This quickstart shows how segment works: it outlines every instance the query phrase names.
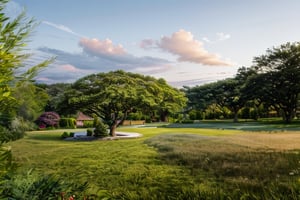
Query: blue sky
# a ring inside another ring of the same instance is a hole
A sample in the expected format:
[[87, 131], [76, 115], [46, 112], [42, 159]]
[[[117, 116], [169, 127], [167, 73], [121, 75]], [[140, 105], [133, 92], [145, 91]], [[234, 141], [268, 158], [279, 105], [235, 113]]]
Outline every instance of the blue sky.
[[251, 67], [253, 57], [264, 54], [267, 49], [288, 42], [300, 41], [300, 1], [296, 0], [204, 0], [89, 0], [83, 1], [65, 0], [15, 0], [10, 2], [8, 10], [12, 15], [25, 7], [28, 16], [34, 17], [39, 24], [31, 38], [30, 48], [34, 53], [32, 63], [51, 56], [56, 56], [56, 61], [36, 77], [39, 81], [47, 83], [64, 82], [72, 82], [79, 78], [88, 74], [120, 69], [166, 79], [172, 85], [178, 87], [185, 85], [193, 86], [234, 76], [238, 68], [242, 66]]

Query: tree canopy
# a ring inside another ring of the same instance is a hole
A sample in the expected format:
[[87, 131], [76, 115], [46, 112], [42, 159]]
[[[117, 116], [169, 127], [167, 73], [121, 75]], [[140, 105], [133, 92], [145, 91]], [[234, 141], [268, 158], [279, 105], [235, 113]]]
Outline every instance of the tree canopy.
[[300, 90], [300, 43], [287, 43], [277, 47], [267, 50], [266, 54], [254, 58], [254, 67], [258, 73], [251, 77], [248, 82], [248, 88], [250, 87], [255, 88], [256, 92], [254, 97], [259, 98], [273, 106], [282, 112], [282, 116], [287, 123], [291, 122], [296, 113], [297, 106]]
[[95, 114], [106, 122], [110, 127], [110, 135], [115, 136], [115, 128], [127, 117], [128, 113], [139, 110], [144, 112], [148, 112], [156, 110], [165, 117], [170, 113], [181, 111], [181, 110], [185, 104], [186, 100], [183, 93], [167, 84], [163, 79], [158, 79], [148, 76], [121, 71], [116, 71], [105, 73], [93, 74], [80, 79], [73, 84], [70, 91], [68, 91], [69, 99], [70, 104], [79, 110], [83, 108], [86, 112]]
[[295, 117], [296, 113], [300, 90], [300, 43], [287, 43], [267, 50], [265, 54], [254, 58], [254, 65], [249, 68], [241, 67], [235, 77], [199, 86], [191, 87], [193, 88], [186, 87], [185, 91], [189, 100], [189, 107], [203, 110], [213, 104], [217, 104], [221, 106], [226, 107], [234, 113], [236, 118], [239, 110], [251, 102], [256, 108], [260, 105], [273, 108], [280, 113], [287, 124]]
[[234, 119], [235, 123], [238, 120], [237, 115], [239, 110], [244, 106], [245, 102], [244, 98], [242, 97], [241, 90], [242, 82], [237, 78], [230, 78], [218, 81], [200, 86], [192, 87], [193, 88], [185, 87], [185, 91], [189, 100], [190, 109], [197, 109], [204, 110], [210, 106], [214, 104], [219, 106], [220, 108], [225, 107], [231, 111], [234, 115]]

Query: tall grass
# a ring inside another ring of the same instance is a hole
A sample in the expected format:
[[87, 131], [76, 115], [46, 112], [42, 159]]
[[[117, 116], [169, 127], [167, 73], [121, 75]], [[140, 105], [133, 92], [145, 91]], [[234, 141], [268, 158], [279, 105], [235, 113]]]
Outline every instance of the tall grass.
[[203, 179], [207, 180], [214, 185], [214, 188], [218, 188], [217, 192], [207, 193], [209, 198], [216, 194], [221, 196], [225, 194], [226, 198], [241, 198], [247, 196], [251, 199], [274, 199], [274, 197], [281, 199], [300, 199], [300, 185], [299, 181], [300, 165], [300, 156], [299, 151], [286, 151], [282, 152], [268, 149], [255, 149], [230, 143], [230, 142], [216, 138], [206, 137], [194, 135], [173, 134], [175, 135], [161, 135], [144, 141], [149, 145], [155, 147], [160, 153], [160, 158], [169, 165], [182, 166], [186, 167], [194, 178], [195, 181], [200, 183]]

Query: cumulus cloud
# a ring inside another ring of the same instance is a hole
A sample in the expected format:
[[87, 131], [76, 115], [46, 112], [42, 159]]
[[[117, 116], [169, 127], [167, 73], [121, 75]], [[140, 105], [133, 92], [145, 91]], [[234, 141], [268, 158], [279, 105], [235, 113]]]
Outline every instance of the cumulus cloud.
[[127, 54], [125, 50], [121, 44], [115, 45], [113, 43], [110, 39], [101, 40], [95, 39], [82, 38], [79, 43], [79, 44], [83, 49], [83, 51], [87, 53], [87, 54], [99, 56], [104, 55], [123, 55]]
[[47, 21], [43, 21], [42, 23], [50, 26], [65, 32], [69, 33], [78, 37], [85, 37], [75, 32], [70, 28], [66, 26], [61, 24], [57, 24], [52, 22]]
[[163, 50], [178, 56], [178, 61], [184, 62], [189, 62], [206, 65], [215, 66], [227, 66], [232, 64], [228, 62], [223, 60], [215, 54], [210, 53], [203, 47], [203, 43], [202, 42], [195, 39], [191, 32], [186, 31], [182, 29], [177, 32], [174, 33], [170, 36], [163, 36], [159, 42], [157, 42], [157, 46]]

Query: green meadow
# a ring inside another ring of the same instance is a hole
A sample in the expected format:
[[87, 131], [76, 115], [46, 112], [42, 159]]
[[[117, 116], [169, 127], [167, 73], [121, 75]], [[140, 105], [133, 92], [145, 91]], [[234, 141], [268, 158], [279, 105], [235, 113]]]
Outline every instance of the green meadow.
[[[217, 129], [188, 126], [173, 126], [148, 126], [142, 128], [132, 127], [120, 127], [118, 131], [142, 133], [143, 137], [130, 139], [84, 141], [63, 141], [60, 136], [66, 130], [55, 130], [28, 132], [24, 138], [10, 143], [15, 161], [18, 165], [17, 173], [21, 180], [20, 184], [24, 184], [31, 179], [41, 176], [49, 175], [57, 177], [62, 181], [82, 184], [87, 183], [87, 189], [83, 192], [92, 199], [300, 199], [300, 142], [300, 131], [292, 130], [274, 131], [265, 127], [260, 131], [250, 131], [241, 129], [227, 128], [221, 125]], [[77, 191], [79, 195], [82, 191]]]

